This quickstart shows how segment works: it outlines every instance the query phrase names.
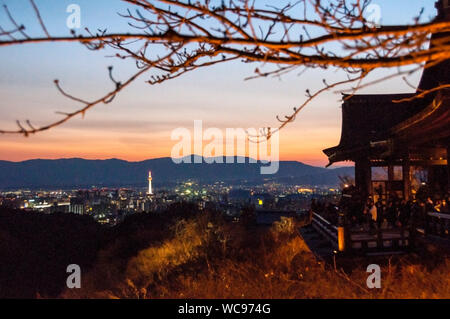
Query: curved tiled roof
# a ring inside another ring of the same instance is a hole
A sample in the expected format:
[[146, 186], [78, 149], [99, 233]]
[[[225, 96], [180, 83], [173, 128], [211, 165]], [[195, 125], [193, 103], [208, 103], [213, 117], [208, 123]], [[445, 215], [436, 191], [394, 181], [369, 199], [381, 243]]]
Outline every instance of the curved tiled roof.
[[[366, 95], [344, 96], [344, 102], [342, 106], [342, 127], [340, 143], [336, 146], [323, 151], [329, 158], [330, 164], [340, 161], [353, 160], [359, 156], [365, 156], [362, 152], [370, 149], [379, 142], [383, 142], [389, 139], [393, 139], [400, 143], [415, 144], [433, 140], [450, 138], [450, 98], [447, 90], [436, 94], [430, 94], [421, 99], [415, 99], [409, 102], [395, 103], [396, 100], [413, 97], [416, 93], [406, 94]], [[425, 68], [417, 90], [419, 92], [450, 83], [450, 59], [436, 65]], [[436, 5], [440, 9], [437, 19], [449, 19], [450, 9], [443, 11], [441, 1]], [[438, 34], [432, 36], [431, 45], [433, 45], [433, 39], [437, 39], [442, 36]]]

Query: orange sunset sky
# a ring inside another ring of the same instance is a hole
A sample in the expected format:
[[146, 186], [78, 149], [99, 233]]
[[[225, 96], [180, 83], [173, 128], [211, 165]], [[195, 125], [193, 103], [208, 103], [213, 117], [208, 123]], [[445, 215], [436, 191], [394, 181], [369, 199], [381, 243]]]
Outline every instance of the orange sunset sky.
[[[87, 113], [84, 119], [79, 117], [61, 126], [27, 138], [22, 136], [0, 135], [0, 160], [19, 161], [37, 158], [62, 158], [79, 157], [91, 159], [118, 158], [133, 161], [170, 156], [172, 146], [177, 142], [171, 140], [171, 132], [180, 126], [193, 130], [193, 120], [202, 120], [204, 128], [257, 128], [277, 125], [276, 115], [287, 115], [304, 101], [306, 89], [314, 90], [321, 87], [323, 78], [330, 82], [334, 79], [343, 79], [345, 74], [333, 71], [310, 70], [299, 76], [296, 71], [281, 78], [268, 78], [244, 81], [245, 77], [252, 75], [258, 65], [235, 62], [194, 71], [179, 78], [156, 86], [145, 84], [145, 76], [123, 91], [111, 104], [99, 106]], [[0, 129], [14, 129], [16, 120], [30, 119], [36, 125], [42, 125], [59, 118], [55, 111], [74, 111], [79, 105], [61, 96], [53, 86], [53, 80], [57, 78], [68, 92], [84, 99], [98, 98], [113, 87], [108, 79], [107, 66], [114, 65], [114, 75], [121, 81], [134, 71], [133, 67], [120, 61], [105, 57], [106, 52], [92, 52], [77, 44], [35, 44], [10, 47], [1, 47], [0, 52]], [[280, 160], [296, 160], [315, 165], [326, 165], [327, 159], [321, 150], [339, 143], [341, 121], [340, 92], [330, 92], [317, 99], [303, 110], [296, 120], [280, 133]], [[70, 1], [59, 1], [51, 10], [42, 9], [43, 16], [47, 18], [49, 29], [56, 33], [64, 33], [65, 7]], [[94, 29], [114, 18], [117, 30], [127, 22], [117, 20], [116, 8], [104, 10], [99, 20], [94, 10], [84, 10], [86, 16], [83, 22]], [[398, 79], [363, 90], [364, 93], [411, 92], [411, 88]], [[426, 4], [427, 13], [433, 14], [433, 1], [399, 1], [408, 5], [402, 13], [402, 19], [408, 22]], [[383, 18], [386, 23], [398, 22], [399, 16], [389, 6], [390, 1], [379, 1], [384, 10]], [[10, 5], [31, 21], [31, 14], [28, 8], [6, 1]], [[417, 74], [411, 82], [416, 83], [421, 74]], [[89, 6], [89, 1], [79, 1], [81, 5]]]

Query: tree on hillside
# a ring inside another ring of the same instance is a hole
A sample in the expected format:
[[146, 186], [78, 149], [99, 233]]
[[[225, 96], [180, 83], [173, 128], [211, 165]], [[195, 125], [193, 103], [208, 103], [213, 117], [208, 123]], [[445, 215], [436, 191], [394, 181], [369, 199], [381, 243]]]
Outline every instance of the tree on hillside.
[[[18, 128], [10, 130], [0, 130], [1, 133], [29, 135], [58, 126], [100, 104], [110, 103], [116, 95], [139, 77], [145, 77], [148, 85], [156, 85], [175, 78], [193, 70], [235, 60], [245, 63], [257, 63], [254, 75], [250, 77], [278, 77], [293, 71], [300, 73], [308, 69], [333, 69], [346, 73], [345, 80], [331, 82], [323, 79], [323, 87], [315, 92], [307, 90], [305, 99], [294, 108], [291, 114], [277, 117], [280, 129], [294, 120], [296, 116], [307, 104], [321, 93], [344, 85], [351, 86], [350, 95], [363, 87], [394, 77], [403, 77], [406, 82], [408, 77], [426, 67], [434, 66], [450, 58], [450, 38], [446, 35], [450, 30], [450, 21], [438, 19], [425, 23], [421, 22], [422, 11], [406, 25], [378, 25], [371, 17], [371, 0], [300, 0], [292, 3], [276, 1], [222, 0], [121, 0], [130, 6], [126, 12], [119, 13], [128, 23], [133, 32], [108, 33], [107, 28], [94, 32], [86, 28], [80, 33], [73, 31], [68, 36], [51, 36], [34, 0], [29, 0], [42, 30], [43, 37], [30, 37], [18, 18], [5, 6], [5, 14], [10, 20], [0, 26], [0, 46], [9, 46], [30, 43], [57, 42], [79, 42], [90, 50], [113, 49], [117, 59], [134, 61], [137, 67], [133, 76], [119, 81], [111, 66], [108, 73], [114, 87], [96, 100], [87, 100], [71, 95], [55, 80], [56, 87], [62, 94], [81, 106], [74, 112], [60, 112], [61, 120], [41, 126], [35, 126], [29, 120], [17, 121]], [[370, 81], [362, 81], [379, 68], [394, 68], [395, 73]], [[418, 91], [414, 98], [421, 98], [430, 93], [449, 88], [450, 84], [445, 83], [423, 91]], [[437, 32], [442, 35], [430, 45], [430, 35]], [[449, 6], [447, 1], [441, 0], [439, 6]]]

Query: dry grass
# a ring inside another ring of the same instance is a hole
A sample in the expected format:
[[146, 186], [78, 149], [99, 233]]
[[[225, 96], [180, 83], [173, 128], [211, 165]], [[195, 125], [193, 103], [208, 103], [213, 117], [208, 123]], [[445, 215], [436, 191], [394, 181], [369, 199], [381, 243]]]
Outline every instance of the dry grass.
[[336, 269], [316, 259], [297, 232], [297, 224], [291, 219], [283, 219], [268, 230], [255, 228], [246, 230], [243, 225], [228, 224], [206, 214], [195, 219], [178, 221], [170, 230], [168, 238], [162, 242], [152, 243], [130, 258], [117, 258], [117, 243], [112, 245], [100, 254], [97, 264], [90, 273], [83, 277], [82, 289], [66, 291], [60, 296], [66, 298], [450, 298], [450, 262], [447, 258], [427, 266], [418, 258], [413, 262], [406, 256], [382, 266], [382, 288], [373, 290], [366, 289], [366, 269], [368, 262], [364, 260], [355, 260], [351, 273]]

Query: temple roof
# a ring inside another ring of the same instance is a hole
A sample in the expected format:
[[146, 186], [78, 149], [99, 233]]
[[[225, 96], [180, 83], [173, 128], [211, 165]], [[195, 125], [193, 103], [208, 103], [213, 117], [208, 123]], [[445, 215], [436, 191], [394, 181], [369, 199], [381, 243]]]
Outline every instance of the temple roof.
[[336, 146], [323, 151], [329, 158], [330, 164], [341, 161], [354, 160], [363, 156], [385, 153], [387, 144], [390, 143], [398, 148], [402, 146], [434, 145], [446, 146], [450, 140], [450, 97], [440, 93], [436, 95], [431, 95], [424, 99], [416, 99], [408, 102], [396, 103], [398, 100], [414, 96], [416, 94], [368, 95], [355, 95], [347, 99], [342, 105], [342, 127], [340, 143]]
[[436, 144], [442, 141], [443, 147], [450, 142], [450, 96], [445, 96], [442, 94], [438, 94], [432, 102], [427, 105], [427, 107], [413, 116], [395, 126], [390, 130], [393, 137], [398, 141], [402, 141], [406, 142], [410, 145], [418, 145], [428, 143]]
[[330, 163], [347, 160], [353, 160], [357, 156], [359, 152], [370, 148], [370, 144], [378, 141], [385, 140], [390, 137], [390, 130], [399, 124], [415, 115], [424, 108], [424, 105], [417, 100], [410, 102], [396, 103], [396, 101], [414, 96], [416, 94], [412, 94], [366, 95], [353, 95], [351, 97], [344, 95], [344, 102], [342, 106], [342, 126], [341, 137], [339, 145], [331, 148], [325, 149], [324, 152], [330, 159]]
[[[375, 153], [379, 150], [378, 146], [394, 141], [398, 144], [411, 145], [444, 139], [447, 144], [450, 134], [450, 97], [441, 93], [430, 94], [423, 98], [400, 103], [395, 101], [415, 96], [416, 92], [408, 94], [364, 95], [343, 96], [342, 115], [342, 127], [340, 143], [336, 146], [323, 151], [328, 157], [331, 164], [338, 161], [354, 160], [359, 157]], [[436, 65], [429, 67], [425, 67], [417, 92], [431, 89], [443, 84], [450, 84], [450, 61], [447, 60]], [[436, 5], [440, 9], [437, 19], [449, 19], [449, 7], [442, 11], [442, 0]], [[433, 40], [442, 36], [438, 34], [432, 36], [431, 45], [433, 45]]]

